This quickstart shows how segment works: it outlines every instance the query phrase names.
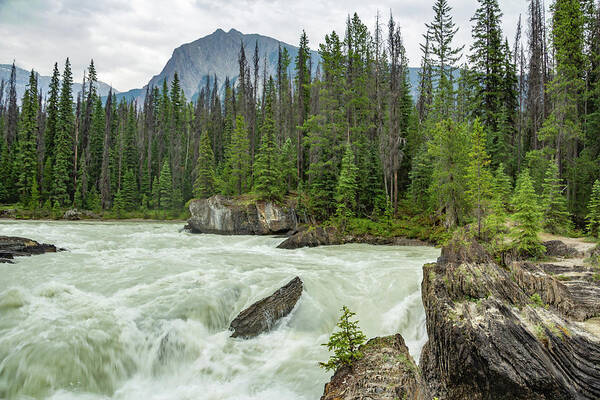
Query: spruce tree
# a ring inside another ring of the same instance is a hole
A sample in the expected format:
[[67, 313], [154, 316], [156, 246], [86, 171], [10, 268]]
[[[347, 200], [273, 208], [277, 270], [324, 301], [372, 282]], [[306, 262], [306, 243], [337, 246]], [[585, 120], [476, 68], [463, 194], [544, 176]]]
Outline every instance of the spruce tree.
[[469, 156], [469, 163], [467, 169], [467, 189], [466, 193], [470, 203], [474, 210], [478, 228], [478, 237], [481, 238], [483, 219], [490, 202], [492, 194], [491, 190], [492, 176], [489, 170], [490, 159], [485, 149], [486, 141], [485, 130], [477, 118], [473, 125], [473, 130], [471, 138], [472, 147]]
[[72, 74], [69, 59], [67, 58], [63, 75], [58, 113], [55, 142], [56, 150], [53, 169], [53, 197], [59, 206], [67, 206], [70, 202], [70, 196], [72, 184], [71, 176], [73, 164], [73, 141], [72, 137], [74, 117], [73, 112], [72, 87]]
[[358, 169], [355, 164], [355, 159], [351, 144], [348, 142], [346, 146], [337, 187], [335, 199], [337, 203], [336, 211], [336, 215], [341, 218], [343, 221], [354, 216], [356, 205], [356, 197], [358, 188], [357, 181]]
[[588, 205], [588, 212], [586, 217], [587, 221], [587, 227], [588, 231], [592, 236], [596, 237], [600, 237], [600, 180], [596, 180], [593, 186], [592, 193]]
[[159, 184], [159, 209], [171, 209], [173, 203], [172, 199], [173, 195], [173, 188], [171, 171], [168, 160], [165, 160], [160, 171]]
[[354, 362], [362, 358], [363, 354], [359, 350], [360, 346], [366, 341], [366, 337], [359, 328], [358, 321], [352, 321], [351, 318], [356, 315], [345, 306], [341, 308], [342, 314], [338, 323], [337, 322], [338, 331], [332, 334], [327, 344], [322, 344], [330, 350], [335, 352], [326, 363], [320, 363], [320, 366], [328, 371], [337, 369], [343, 366], [350, 366]]
[[153, 210], [159, 208], [160, 200], [159, 202], [160, 196], [160, 187], [159, 183], [158, 178], [156, 175], [153, 180], [152, 187], [152, 192], [150, 202], [150, 206]]
[[542, 203], [544, 215], [544, 228], [548, 230], [552, 233], [567, 233], [571, 225], [571, 223], [567, 209], [567, 202], [562, 193], [563, 189], [559, 176], [558, 166], [556, 162], [551, 162], [547, 170], [542, 187]]
[[31, 191], [35, 181], [36, 188], [37, 190], [38, 170], [37, 161], [38, 113], [37, 80], [37, 75], [31, 70], [28, 87], [23, 98], [17, 145], [18, 149], [17, 169], [18, 173], [18, 189], [21, 203], [27, 206], [31, 200]]
[[214, 158], [213, 151], [207, 131], [203, 131], [200, 140], [199, 153], [196, 170], [196, 179], [194, 185], [194, 196], [197, 198], [208, 198], [212, 196], [216, 193], [216, 184]]
[[120, 191], [119, 191], [122, 198], [122, 205], [124, 210], [129, 211], [134, 210], [138, 205], [138, 199], [137, 186], [134, 175], [133, 171], [129, 168], [125, 173], [123, 179]]
[[510, 177], [506, 174], [504, 164], [500, 163], [494, 174], [493, 185], [492, 191], [495, 199], [501, 206], [504, 211], [508, 211], [511, 205], [512, 189], [512, 181]]
[[44, 159], [43, 180], [42, 193], [45, 193], [46, 198], [50, 196], [53, 192], [53, 173], [52, 166], [54, 162], [56, 151], [56, 137], [59, 107], [60, 81], [60, 76], [57, 63], [55, 63], [52, 76], [49, 87], [48, 99], [46, 105], [46, 123], [44, 131]]
[[268, 83], [265, 110], [265, 117], [261, 129], [262, 141], [258, 155], [254, 167], [254, 191], [262, 198], [275, 200], [281, 198], [281, 186], [279, 181], [281, 176], [277, 145], [275, 141], [275, 123], [273, 113], [273, 107], [275, 91], [273, 78], [271, 78]]
[[513, 232], [514, 244], [516, 249], [520, 254], [535, 257], [537, 257], [543, 254], [544, 248], [537, 234], [541, 231], [543, 215], [539, 202], [538, 197], [534, 189], [533, 182], [529, 174], [528, 170], [524, 170], [519, 176], [514, 196], [512, 200], [515, 213], [513, 216], [517, 224]]
[[228, 149], [228, 164], [226, 170], [228, 175], [226, 178], [228, 182], [227, 189], [228, 194], [241, 195], [248, 189], [248, 185], [250, 173], [250, 159], [248, 134], [243, 116], [238, 115], [236, 119], [236, 125], [232, 134], [231, 143]]

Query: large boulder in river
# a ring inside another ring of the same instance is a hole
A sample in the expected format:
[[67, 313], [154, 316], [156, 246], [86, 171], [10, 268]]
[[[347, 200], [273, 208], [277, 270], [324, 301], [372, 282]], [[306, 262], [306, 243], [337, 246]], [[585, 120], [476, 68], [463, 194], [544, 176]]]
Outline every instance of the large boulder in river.
[[297, 225], [297, 219], [294, 207], [282, 206], [270, 201], [245, 201], [241, 199], [234, 199], [218, 195], [207, 199], [198, 199], [190, 202], [189, 207], [191, 217], [188, 221], [187, 228], [195, 233], [205, 233], [235, 235], [263, 235], [287, 233], [296, 229]]
[[299, 277], [296, 277], [285, 285], [269, 296], [253, 304], [249, 307], [241, 312], [230, 324], [230, 330], [234, 331], [231, 337], [251, 338], [270, 330], [278, 320], [288, 315], [293, 309], [302, 294], [303, 284]]
[[445, 248], [438, 262], [423, 267], [422, 297], [426, 313], [428, 340], [423, 349], [419, 365], [432, 395], [442, 400], [523, 400], [600, 399], [600, 282], [593, 279], [594, 269], [585, 266], [571, 267], [566, 263], [554, 265], [524, 261], [513, 262], [507, 266], [500, 266], [477, 244], [456, 241]]
[[359, 349], [363, 357], [351, 365], [338, 368], [331, 380], [325, 386], [321, 400], [353, 400], [357, 399], [388, 400], [402, 399], [409, 400], [431, 400], [426, 386], [423, 382], [418, 368], [410, 355], [401, 335], [397, 334], [392, 336], [375, 338], [370, 340]]

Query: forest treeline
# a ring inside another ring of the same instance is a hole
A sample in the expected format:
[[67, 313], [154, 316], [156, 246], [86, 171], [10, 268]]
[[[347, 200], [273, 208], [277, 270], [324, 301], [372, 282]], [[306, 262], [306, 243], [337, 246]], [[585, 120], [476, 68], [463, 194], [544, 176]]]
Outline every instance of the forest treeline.
[[319, 47], [320, 63], [313, 65], [306, 33], [301, 33], [298, 56], [292, 60], [285, 49], [280, 49], [275, 76], [267, 76], [266, 61], [259, 48], [239, 50], [239, 75], [235, 81], [218, 82], [209, 76], [195, 103], [185, 98], [176, 73], [170, 83], [147, 88], [144, 104], [119, 102], [110, 94], [104, 103], [97, 92], [97, 78], [93, 61], [86, 72], [84, 89], [73, 102], [71, 67], [67, 58], [62, 74], [56, 64], [47, 98], [41, 98], [34, 71], [19, 108], [17, 104], [14, 69], [10, 81], [0, 83], [0, 128], [2, 133], [0, 166], [0, 203], [20, 203], [23, 207], [61, 210], [72, 206], [94, 210], [181, 209], [189, 199], [217, 194], [244, 195], [280, 200], [291, 194], [297, 198], [303, 211], [314, 220], [391, 217], [407, 205], [434, 216], [446, 229], [476, 221], [479, 231], [499, 229], [508, 213], [522, 223], [542, 221], [551, 232], [585, 227], [597, 235], [600, 221], [600, 5], [593, 0], [554, 0], [548, 16], [539, 0], [528, 0], [528, 10], [510, 41], [501, 28], [502, 13], [497, 0], [480, 0], [472, 21], [472, 44], [468, 48], [455, 42], [456, 28], [447, 0], [436, 0], [421, 45], [422, 55], [416, 100], [411, 97], [408, 64], [401, 29], [391, 14], [385, 23], [380, 17], [371, 31], [356, 14], [348, 17], [344, 34], [330, 32]]

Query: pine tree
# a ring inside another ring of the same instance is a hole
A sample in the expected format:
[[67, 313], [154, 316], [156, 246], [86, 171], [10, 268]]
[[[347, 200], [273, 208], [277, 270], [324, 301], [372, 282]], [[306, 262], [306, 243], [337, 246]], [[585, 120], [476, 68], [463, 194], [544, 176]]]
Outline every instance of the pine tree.
[[335, 199], [337, 202], [336, 215], [345, 221], [346, 219], [354, 216], [356, 205], [356, 197], [358, 188], [357, 181], [358, 169], [355, 164], [355, 159], [351, 144], [348, 142], [346, 146], [337, 187]]
[[335, 352], [326, 363], [320, 363], [320, 366], [328, 371], [335, 370], [340, 367], [352, 365], [355, 361], [360, 360], [363, 356], [359, 349], [362, 344], [366, 341], [366, 337], [359, 328], [358, 321], [352, 321], [351, 318], [356, 315], [344, 305], [341, 310], [342, 314], [336, 326], [340, 329], [332, 334], [327, 344], [322, 344], [330, 350]]
[[61, 206], [66, 206], [70, 204], [70, 196], [72, 184], [71, 177], [73, 162], [73, 154], [72, 150], [73, 142], [72, 136], [74, 117], [73, 112], [72, 87], [72, 74], [69, 59], [67, 58], [63, 75], [58, 113], [55, 142], [56, 150], [53, 169], [53, 199]]
[[200, 141], [199, 154], [197, 162], [196, 172], [197, 176], [194, 185], [194, 196], [198, 198], [208, 198], [216, 193], [216, 182], [213, 150], [210, 143], [210, 139], [207, 132], [205, 130], [201, 136]]
[[587, 221], [587, 227], [588, 231], [591, 235], [596, 237], [600, 237], [600, 180], [596, 180], [593, 186], [592, 193], [588, 205], [588, 213], [586, 217]]
[[57, 63], [55, 63], [51, 80], [49, 87], [49, 94], [46, 106], [46, 123], [44, 131], [44, 158], [45, 162], [43, 172], [44, 184], [41, 191], [49, 196], [53, 193], [53, 173], [52, 166], [54, 162], [56, 151], [56, 137], [59, 107], [60, 81], [60, 76]]
[[153, 180], [152, 187], [152, 191], [150, 203], [150, 208], [155, 209], [159, 208], [160, 200], [159, 202], [160, 196], [160, 187], [159, 183], [158, 178], [156, 175]]
[[514, 218], [517, 224], [513, 233], [514, 242], [515, 247], [520, 254], [535, 257], [539, 256], [543, 253], [544, 249], [537, 234], [541, 231], [543, 215], [539, 204], [538, 197], [534, 189], [532, 180], [529, 174], [528, 170], [524, 170], [519, 176], [514, 196], [512, 200], [515, 211]]
[[282, 193], [287, 193], [292, 190], [296, 178], [296, 174], [295, 151], [291, 139], [287, 138], [284, 143], [280, 152], [280, 159], [279, 163], [281, 167], [281, 189]]
[[162, 167], [160, 171], [159, 186], [159, 209], [171, 209], [173, 203], [172, 199], [173, 195], [173, 188], [171, 170], [169, 165], [168, 160], [165, 160]]
[[559, 176], [558, 166], [556, 162], [551, 162], [547, 170], [542, 187], [542, 203], [544, 215], [544, 227], [552, 233], [567, 233], [571, 225], [567, 208], [567, 202], [562, 193], [563, 189]]
[[482, 230], [482, 221], [490, 202], [492, 195], [491, 188], [492, 176], [489, 170], [490, 159], [485, 149], [486, 141], [485, 130], [477, 118], [473, 125], [473, 131], [471, 139], [472, 147], [469, 156], [469, 164], [467, 168], [467, 189], [466, 193], [470, 203], [474, 208], [476, 218], [478, 227], [478, 237], [481, 238]]

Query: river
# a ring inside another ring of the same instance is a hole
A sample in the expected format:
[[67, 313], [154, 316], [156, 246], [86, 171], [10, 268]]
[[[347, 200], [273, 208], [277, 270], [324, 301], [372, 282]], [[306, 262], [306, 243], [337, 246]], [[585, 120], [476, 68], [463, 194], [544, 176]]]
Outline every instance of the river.
[[[346, 305], [357, 314], [362, 329], [368, 337], [402, 333], [413, 356], [418, 360], [426, 335], [424, 310], [420, 298], [421, 266], [438, 258], [439, 250], [425, 247], [393, 247], [362, 245], [347, 245], [289, 251], [275, 249], [283, 239], [268, 237], [197, 235], [180, 232], [181, 223], [119, 222], [37, 222], [1, 221], [0, 235], [21, 236], [67, 248], [67, 252], [17, 258], [15, 264], [0, 264], [0, 399], [127, 399], [136, 400], [261, 399], [318, 399], [330, 375], [316, 365], [329, 357], [324, 345], [334, 328], [342, 305]], [[294, 311], [272, 331], [250, 340], [231, 339], [227, 329], [231, 320], [243, 309], [290, 281], [296, 275], [304, 281], [304, 292]]]

